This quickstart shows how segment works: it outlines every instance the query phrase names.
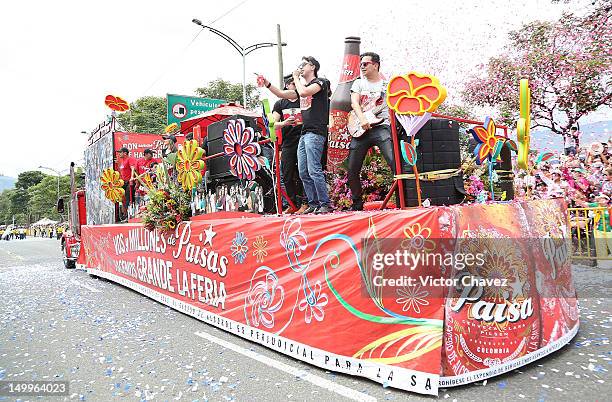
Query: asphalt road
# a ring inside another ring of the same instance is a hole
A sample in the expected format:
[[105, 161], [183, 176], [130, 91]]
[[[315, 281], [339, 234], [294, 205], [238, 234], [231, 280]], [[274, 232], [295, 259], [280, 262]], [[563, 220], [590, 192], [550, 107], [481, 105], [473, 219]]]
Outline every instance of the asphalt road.
[[[332, 373], [305, 364], [214, 328], [113, 283], [91, 277], [84, 271], [63, 269], [57, 240], [49, 239], [29, 239], [0, 243], [0, 380], [60, 380], [69, 381], [70, 389], [68, 399], [97, 401], [124, 400], [250, 401], [427, 400], [435, 399], [387, 388], [370, 381]], [[612, 269], [575, 267], [575, 278], [580, 288], [590, 290], [588, 298], [581, 299], [581, 329], [571, 344], [551, 356], [502, 376], [461, 387], [440, 390], [439, 399], [451, 401], [508, 401], [512, 400], [593, 401], [612, 400], [612, 349], [609, 342], [612, 323], [610, 296]], [[22, 400], [42, 400], [23, 396]]]

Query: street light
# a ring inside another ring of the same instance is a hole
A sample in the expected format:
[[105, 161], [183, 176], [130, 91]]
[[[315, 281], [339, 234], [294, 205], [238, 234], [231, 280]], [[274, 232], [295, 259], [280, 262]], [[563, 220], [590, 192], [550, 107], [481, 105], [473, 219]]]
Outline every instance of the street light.
[[[226, 34], [216, 29], [209, 26], [205, 25], [199, 20], [194, 18], [192, 21], [193, 23], [202, 27], [202, 29], [207, 29], [213, 33], [219, 36], [231, 44], [239, 53], [242, 57], [243, 61], [243, 106], [246, 107], [246, 56], [253, 51], [262, 48], [277, 46], [277, 43], [267, 42], [254, 44], [249, 46], [245, 47], [240, 46], [237, 42]], [[283, 42], [280, 46], [286, 46], [287, 44]]]
[[47, 167], [41, 166], [39, 166], [38, 169], [46, 169], [55, 172], [57, 175], [57, 198], [59, 201], [60, 195], [60, 180], [61, 172], [55, 169]]

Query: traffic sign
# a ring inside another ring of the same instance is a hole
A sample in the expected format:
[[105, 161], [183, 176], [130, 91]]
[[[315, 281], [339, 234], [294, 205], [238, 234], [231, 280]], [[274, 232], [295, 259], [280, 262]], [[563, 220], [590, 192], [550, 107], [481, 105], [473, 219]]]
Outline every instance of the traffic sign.
[[223, 100], [197, 97], [167, 94], [167, 124], [178, 123], [183, 120], [191, 118], [207, 111], [218, 107], [222, 104], [227, 102]]

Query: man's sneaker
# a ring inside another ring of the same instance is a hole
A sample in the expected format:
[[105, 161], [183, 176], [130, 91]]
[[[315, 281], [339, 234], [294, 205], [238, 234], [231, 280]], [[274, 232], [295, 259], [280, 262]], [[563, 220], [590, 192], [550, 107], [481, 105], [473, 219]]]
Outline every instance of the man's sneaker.
[[330, 213], [331, 211], [329, 207], [324, 205], [316, 209], [315, 214], [319, 214]]
[[317, 209], [317, 208], [310, 206], [308, 206], [302, 213], [302, 214], [306, 214], [315, 213], [315, 212]]

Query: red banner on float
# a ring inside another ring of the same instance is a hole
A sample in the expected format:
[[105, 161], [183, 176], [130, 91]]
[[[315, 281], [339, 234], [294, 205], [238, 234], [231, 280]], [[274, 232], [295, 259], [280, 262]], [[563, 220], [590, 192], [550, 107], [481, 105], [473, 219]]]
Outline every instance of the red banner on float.
[[[148, 148], [153, 151], [153, 158], [157, 159], [161, 159], [162, 155], [162, 150], [165, 142], [160, 134], [149, 134], [125, 132], [114, 132], [114, 149], [116, 151], [123, 147], [130, 149], [130, 156], [136, 158], [142, 158], [144, 150]], [[177, 144], [182, 144], [184, 141], [184, 136], [177, 136]]]
[[[89, 273], [118, 282], [156, 300], [224, 330], [322, 368], [371, 379], [387, 386], [428, 394], [437, 394], [438, 385], [453, 386], [503, 373], [556, 350], [569, 341], [579, 326], [569, 263], [561, 243], [542, 241], [529, 247], [503, 247], [501, 240], [543, 236], [546, 227], [549, 238], [563, 239], [567, 233], [559, 229], [566, 225], [563, 203], [553, 200], [540, 202], [351, 213], [330, 216], [254, 217], [209, 214], [180, 224], [173, 234], [146, 231], [140, 224], [83, 227], [84, 252]], [[384, 265], [394, 258], [386, 242], [398, 246], [395, 256], [449, 251], [485, 253], [484, 262], [477, 270], [469, 264], [457, 269], [457, 265], [415, 264], [396, 275]], [[509, 264], [517, 270], [506, 274], [515, 283], [467, 289], [460, 280], [457, 286], [436, 287], [433, 283], [471, 274], [476, 278], [497, 278], [496, 270], [505, 270]], [[410, 277], [432, 278], [428, 281], [410, 283]], [[529, 228], [537, 223], [543, 229], [536, 233]], [[559, 219], [545, 226], [544, 220]]]

